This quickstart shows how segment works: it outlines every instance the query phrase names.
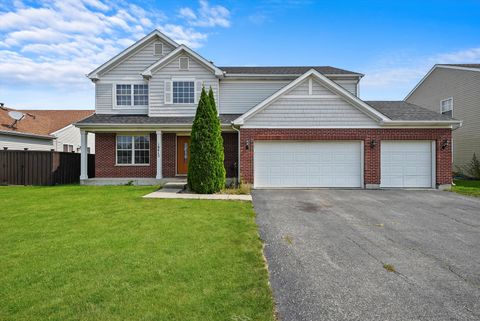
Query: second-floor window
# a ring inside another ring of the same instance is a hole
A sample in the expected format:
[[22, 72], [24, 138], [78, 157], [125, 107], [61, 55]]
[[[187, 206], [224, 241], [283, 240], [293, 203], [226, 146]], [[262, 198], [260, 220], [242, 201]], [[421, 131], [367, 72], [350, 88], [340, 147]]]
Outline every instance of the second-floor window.
[[450, 117], [453, 117], [453, 98], [447, 98], [449, 99], [442, 100], [440, 103], [441, 114], [446, 115]]
[[173, 103], [176, 104], [191, 104], [195, 103], [195, 86], [194, 81], [173, 81]]
[[148, 84], [116, 84], [116, 105], [121, 107], [136, 106], [148, 106]]

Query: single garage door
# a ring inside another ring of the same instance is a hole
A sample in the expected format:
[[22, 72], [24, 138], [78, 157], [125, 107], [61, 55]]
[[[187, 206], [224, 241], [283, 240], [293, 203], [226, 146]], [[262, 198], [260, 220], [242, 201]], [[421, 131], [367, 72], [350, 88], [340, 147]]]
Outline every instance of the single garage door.
[[434, 158], [434, 147], [432, 147], [432, 141], [381, 141], [381, 187], [432, 187], [432, 182], [434, 175], [432, 161]]
[[254, 187], [261, 188], [294, 187], [298, 188], [311, 187], [362, 187], [362, 165], [363, 161], [362, 146], [361, 141], [256, 141], [254, 145]]

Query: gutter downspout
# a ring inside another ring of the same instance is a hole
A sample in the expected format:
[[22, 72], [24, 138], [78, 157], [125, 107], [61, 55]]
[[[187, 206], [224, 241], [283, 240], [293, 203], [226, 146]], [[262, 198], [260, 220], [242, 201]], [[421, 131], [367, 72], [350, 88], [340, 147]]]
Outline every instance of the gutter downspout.
[[233, 130], [234, 129], [238, 134], [238, 141], [237, 145], [238, 149], [238, 153], [237, 170], [237, 187], [240, 183], [240, 161], [241, 157], [240, 152], [241, 152], [240, 135], [240, 130], [236, 128], [232, 121], [231, 125]]

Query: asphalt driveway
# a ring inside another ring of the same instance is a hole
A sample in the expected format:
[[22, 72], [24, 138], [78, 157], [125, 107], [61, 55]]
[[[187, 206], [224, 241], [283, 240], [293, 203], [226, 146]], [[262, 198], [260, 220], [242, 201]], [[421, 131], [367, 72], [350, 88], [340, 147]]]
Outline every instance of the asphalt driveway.
[[301, 320], [480, 320], [480, 200], [440, 191], [352, 190], [257, 190], [252, 193], [261, 237], [265, 243], [265, 254], [269, 265], [270, 277], [280, 321]]

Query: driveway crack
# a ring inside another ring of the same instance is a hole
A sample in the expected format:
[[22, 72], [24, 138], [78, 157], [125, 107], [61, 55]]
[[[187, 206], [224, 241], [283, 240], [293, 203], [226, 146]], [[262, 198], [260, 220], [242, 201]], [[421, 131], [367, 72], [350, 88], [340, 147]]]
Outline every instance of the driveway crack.
[[[359, 243], [353, 239], [347, 236], [346, 237], [346, 238], [356, 245], [359, 248], [368, 255], [372, 258], [378, 262], [383, 266], [387, 264], [387, 262], [385, 262], [380, 259], [373, 254], [364, 247]], [[415, 283], [409, 278], [405, 275], [395, 270], [394, 271], [390, 271], [400, 277], [402, 279], [407, 283], [411, 285], [415, 285]]]

